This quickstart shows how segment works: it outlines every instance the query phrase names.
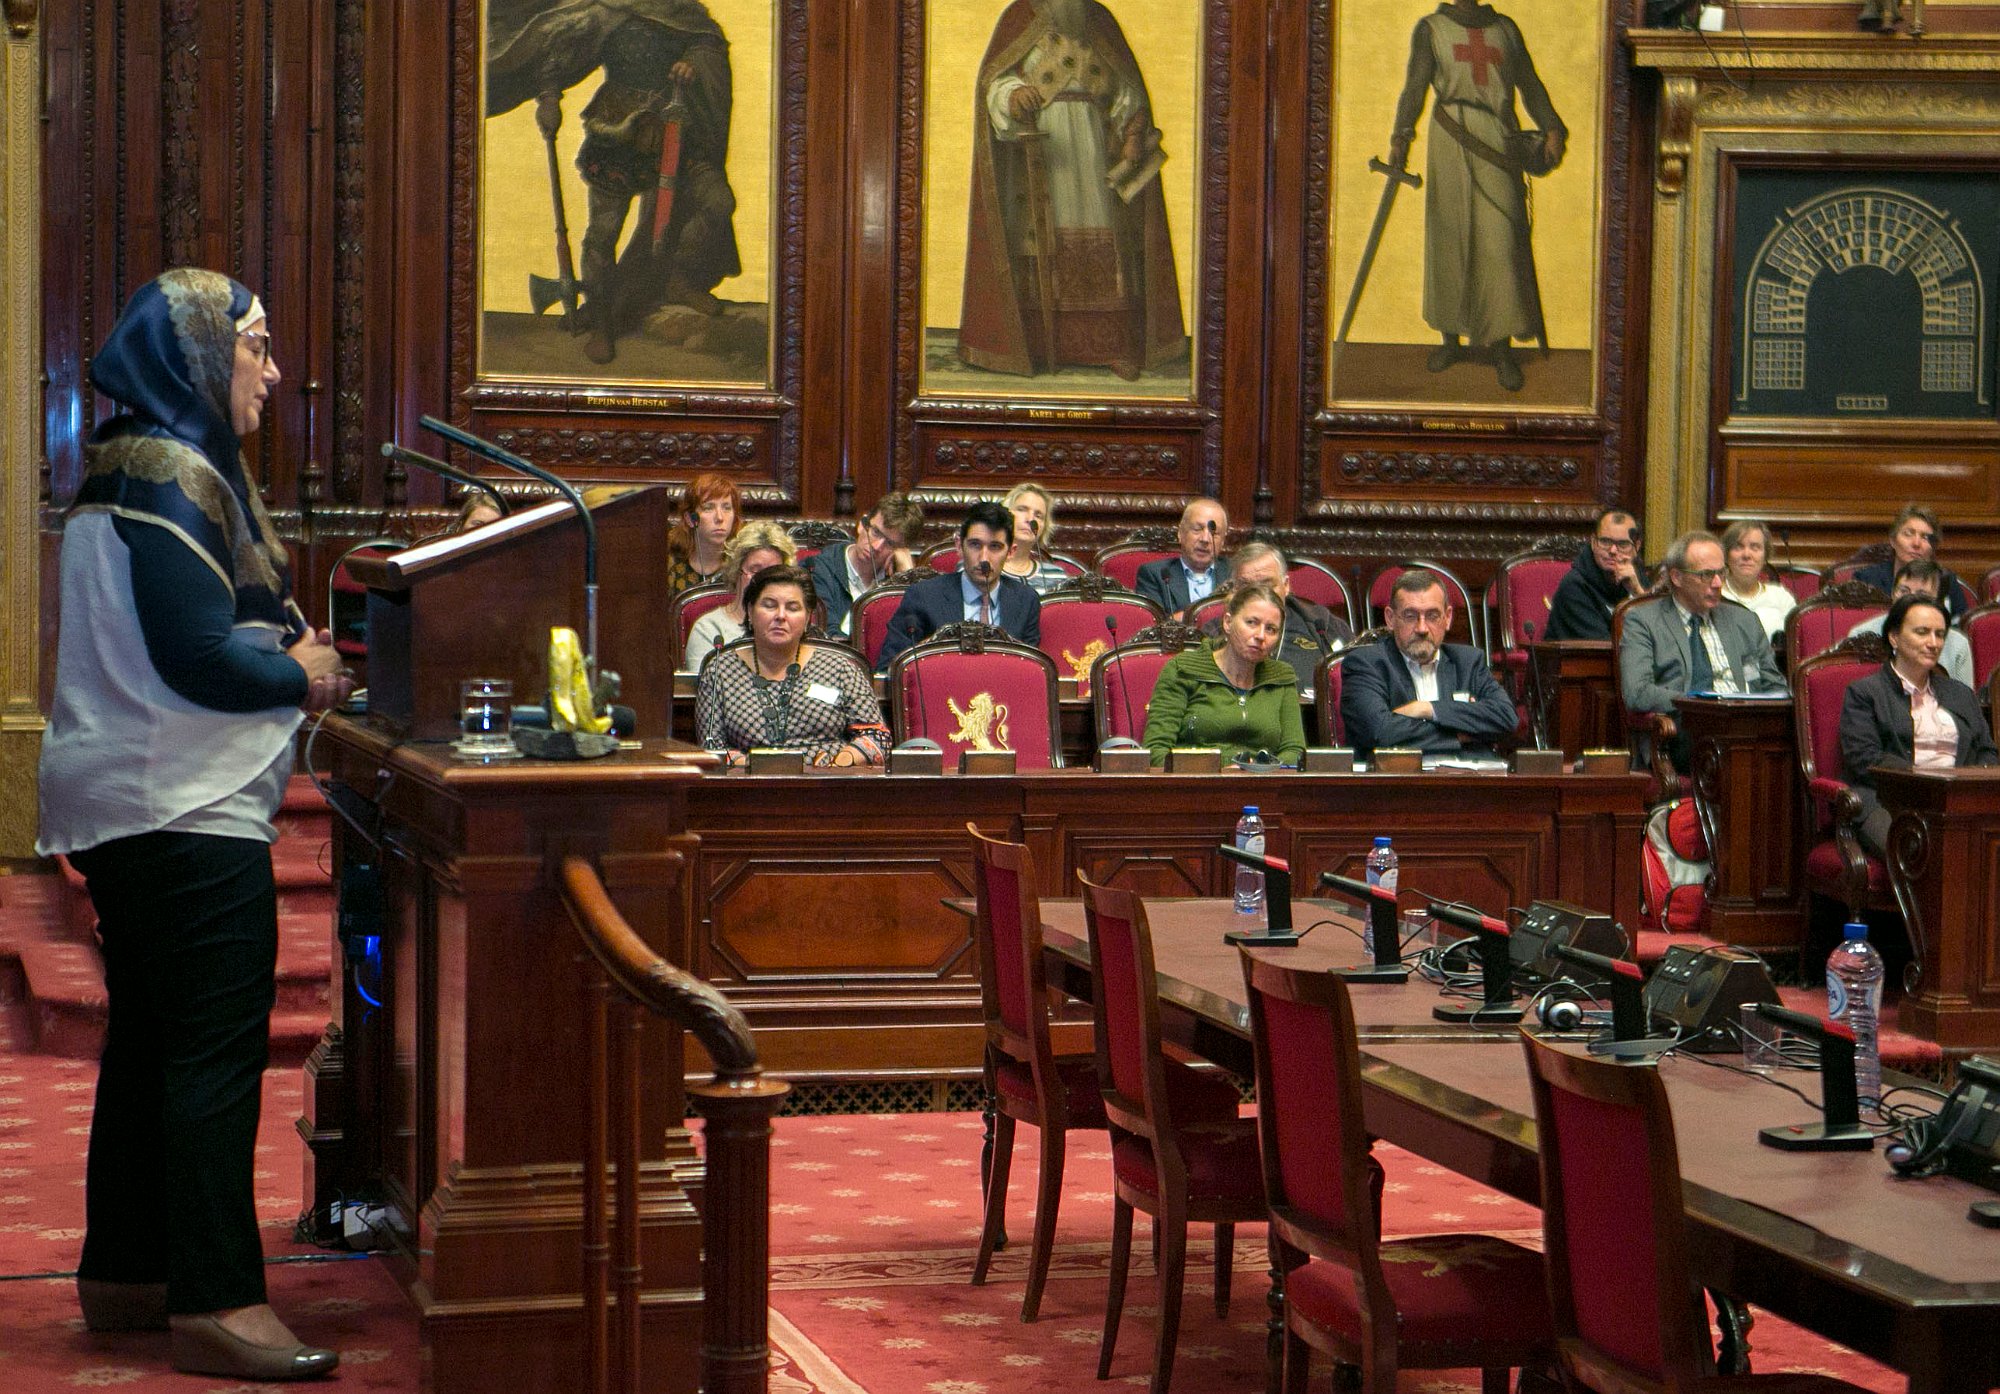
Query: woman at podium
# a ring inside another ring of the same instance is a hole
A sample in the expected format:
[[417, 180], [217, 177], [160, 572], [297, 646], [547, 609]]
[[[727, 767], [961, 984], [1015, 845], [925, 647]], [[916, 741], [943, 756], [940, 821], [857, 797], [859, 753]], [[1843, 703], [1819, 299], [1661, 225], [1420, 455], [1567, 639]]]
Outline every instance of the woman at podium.
[[1241, 764], [1297, 766], [1304, 758], [1305, 742], [1296, 673], [1278, 654], [1285, 621], [1282, 602], [1269, 586], [1254, 584], [1237, 587], [1231, 594], [1218, 644], [1182, 651], [1163, 667], [1148, 706], [1144, 740], [1154, 765], [1164, 764], [1171, 747], [1220, 747], [1224, 759]]
[[331, 1372], [338, 1355], [302, 1344], [267, 1306], [253, 1167], [277, 948], [272, 821], [293, 768], [293, 738], [302, 716], [340, 703], [352, 689], [328, 634], [308, 627], [292, 598], [286, 554], [239, 454], [280, 378], [264, 308], [245, 287], [214, 271], [169, 270], [136, 292], [90, 367], [93, 384], [122, 408], [87, 445], [84, 481], [66, 520], [61, 556], [62, 611], [54, 699], [40, 759], [41, 855], [66, 854], [85, 878], [98, 918], [110, 1012], [91, 1127], [79, 1300], [91, 1331], [169, 1330], [175, 1368], [236, 1379], [306, 1379]]
[[1847, 687], [1839, 728], [1845, 777], [1861, 800], [1863, 812], [1857, 832], [1863, 845], [1875, 856], [1883, 857], [1892, 814], [1879, 803], [1870, 771], [1878, 765], [1926, 769], [2000, 765], [2000, 758], [1975, 692], [1944, 673], [1939, 664], [1950, 622], [1941, 602], [1930, 594], [1905, 594], [1892, 602], [1882, 626], [1893, 657], [1886, 665]]
[[722, 753], [727, 763], [739, 763], [752, 748], [802, 749], [810, 764], [840, 766], [881, 764], [889, 738], [869, 676], [855, 656], [832, 645], [808, 643], [805, 637], [814, 602], [810, 579], [795, 566], [773, 566], [758, 573], [743, 591], [750, 644], [717, 652], [703, 670], [697, 689], [696, 736], [702, 747]]

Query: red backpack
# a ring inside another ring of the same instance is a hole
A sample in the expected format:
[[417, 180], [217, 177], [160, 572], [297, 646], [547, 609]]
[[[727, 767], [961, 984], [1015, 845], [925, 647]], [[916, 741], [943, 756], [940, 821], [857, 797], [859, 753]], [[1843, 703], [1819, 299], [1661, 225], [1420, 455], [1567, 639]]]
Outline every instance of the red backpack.
[[1709, 924], [1708, 884], [1712, 873], [1710, 855], [1692, 799], [1680, 799], [1659, 806], [1648, 816], [1641, 852], [1641, 917], [1644, 928], [1672, 933], [1705, 933]]

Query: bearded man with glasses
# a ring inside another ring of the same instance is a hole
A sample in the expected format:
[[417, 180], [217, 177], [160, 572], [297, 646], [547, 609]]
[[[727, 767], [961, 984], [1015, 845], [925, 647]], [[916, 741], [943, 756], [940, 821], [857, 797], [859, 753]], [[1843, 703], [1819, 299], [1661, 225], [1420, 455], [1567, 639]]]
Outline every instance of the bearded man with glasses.
[[1646, 585], [1639, 565], [1640, 527], [1632, 515], [1616, 507], [1604, 509], [1596, 520], [1590, 540], [1583, 546], [1552, 597], [1544, 637], [1551, 639], [1610, 639], [1612, 611], [1623, 599], [1645, 593]]

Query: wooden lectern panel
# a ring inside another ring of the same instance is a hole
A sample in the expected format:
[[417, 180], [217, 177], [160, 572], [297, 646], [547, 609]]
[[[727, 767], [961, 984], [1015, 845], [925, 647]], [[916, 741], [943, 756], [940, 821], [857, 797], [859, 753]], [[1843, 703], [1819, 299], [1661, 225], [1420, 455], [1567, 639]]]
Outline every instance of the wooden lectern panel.
[[[350, 560], [349, 572], [368, 587], [369, 712], [417, 740], [457, 736], [459, 683], [470, 677], [511, 678], [517, 704], [539, 704], [546, 697], [548, 633], [557, 625], [585, 634], [583, 529], [569, 503], [559, 500], [524, 511], [478, 531], [438, 539], [386, 557]], [[673, 684], [668, 648], [661, 627], [667, 596], [667, 543], [672, 507], [669, 491], [656, 487], [597, 487], [583, 492], [598, 530], [600, 666], [622, 675], [621, 703], [634, 708], [642, 738], [669, 735]]]
[[2000, 1050], [2000, 769], [1919, 770], [1881, 766], [1873, 772], [1881, 803], [1896, 814], [1889, 838], [1887, 866], [1906, 918], [1920, 976], [1901, 1007], [1898, 1026], [1958, 1054]]

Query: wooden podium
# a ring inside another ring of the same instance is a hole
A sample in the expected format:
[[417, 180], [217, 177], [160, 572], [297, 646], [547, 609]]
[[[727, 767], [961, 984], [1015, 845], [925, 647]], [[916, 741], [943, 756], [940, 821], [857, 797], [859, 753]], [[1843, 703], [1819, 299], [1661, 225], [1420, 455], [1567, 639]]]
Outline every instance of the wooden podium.
[[[335, 821], [336, 883], [365, 863], [379, 879], [383, 910], [373, 944], [349, 946], [336, 1018], [306, 1066], [307, 1191], [319, 1221], [342, 1199], [382, 1203], [390, 1264], [419, 1312], [428, 1389], [444, 1394], [580, 1389], [588, 1363], [583, 1321], [585, 1192], [598, 1179], [584, 1175], [590, 1070], [585, 949], [564, 907], [558, 877], [564, 857], [581, 854], [596, 865], [618, 910], [655, 952], [676, 965], [692, 962], [686, 789], [702, 777], [666, 739], [673, 684], [658, 626], [666, 591], [667, 494], [659, 489], [592, 489], [585, 495], [599, 526], [601, 662], [624, 676], [622, 701], [636, 709], [643, 747], [594, 761], [465, 763], [453, 757], [460, 680], [474, 676], [511, 677], [520, 703], [542, 700], [550, 626], [584, 627], [582, 527], [567, 502], [533, 508], [492, 526], [351, 567], [369, 589], [371, 708], [366, 719], [330, 718], [318, 736], [316, 762], [353, 797], [368, 835]], [[681, 1033], [656, 1018], [642, 1028], [640, 1196], [643, 1387], [683, 1394], [695, 1386], [701, 1327], [700, 1163], [685, 1123]]]
[[1790, 700], [1685, 696], [1676, 701], [1676, 717], [1690, 744], [1693, 789], [1714, 864], [1710, 935], [1723, 942], [1757, 949], [1796, 950], [1803, 944], [1804, 926], [1800, 872], [1798, 780], [1793, 705]]
[[1957, 1053], [2000, 1050], [2000, 828], [2000, 768], [1933, 771], [1879, 767], [1874, 772], [1879, 798], [1896, 815], [1889, 838], [1888, 870], [1909, 931], [1919, 979], [1901, 1007], [1899, 1026]]
[[1627, 742], [1622, 726], [1613, 651], [1609, 640], [1538, 640], [1529, 645], [1529, 666], [1525, 684], [1535, 727], [1551, 746], [1562, 748], [1566, 761], [1575, 762], [1586, 749], [1623, 748]]
[[[347, 563], [349, 573], [368, 588], [369, 712], [392, 729], [419, 739], [454, 738], [458, 733], [458, 684], [469, 677], [511, 678], [517, 704], [539, 704], [546, 695], [548, 637], [551, 627], [568, 626], [585, 636], [583, 528], [569, 502], [559, 500], [522, 511], [478, 531], [435, 539], [384, 557], [356, 556]], [[667, 598], [667, 538], [672, 519], [669, 492], [659, 487], [602, 486], [583, 491], [598, 531], [600, 599], [599, 666], [622, 674], [621, 703], [635, 708], [639, 736], [669, 736], [673, 686], [668, 647], [659, 629]]]

